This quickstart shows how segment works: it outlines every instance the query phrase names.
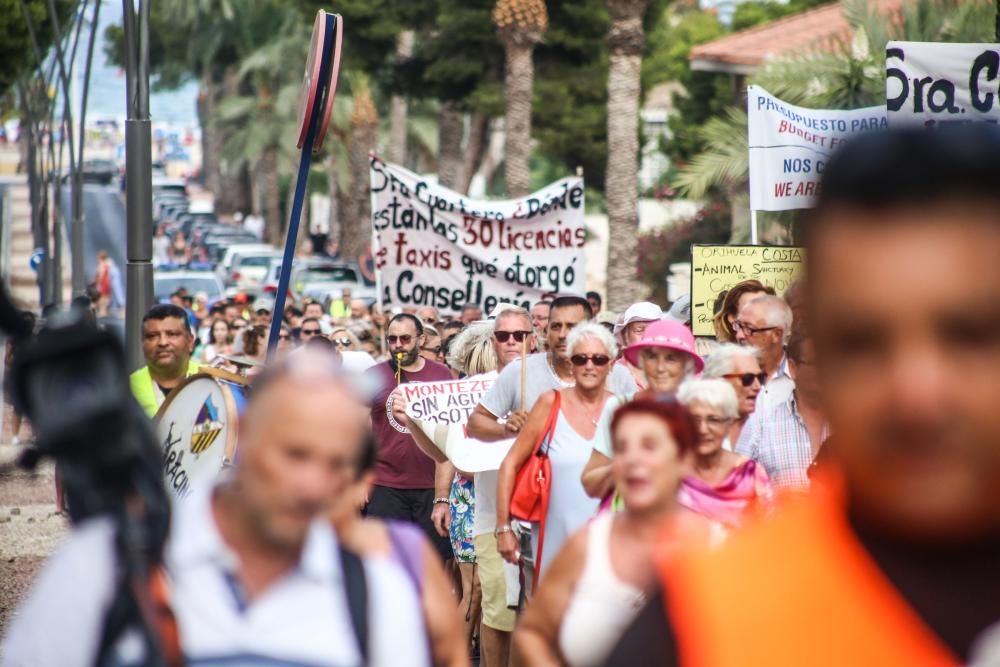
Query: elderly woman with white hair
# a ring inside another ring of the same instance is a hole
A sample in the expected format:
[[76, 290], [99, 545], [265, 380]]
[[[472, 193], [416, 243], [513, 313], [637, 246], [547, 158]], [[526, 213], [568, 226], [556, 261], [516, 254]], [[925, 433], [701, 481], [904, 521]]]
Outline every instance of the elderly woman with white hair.
[[756, 408], [757, 400], [768, 377], [762, 370], [759, 361], [759, 351], [753, 347], [729, 343], [718, 346], [707, 359], [701, 378], [706, 379], [722, 379], [728, 382], [736, 392], [738, 403], [738, 418], [732, 421], [723, 444], [724, 449], [734, 450], [746, 421]]
[[[624, 356], [631, 365], [643, 371], [647, 393], [661, 395], [674, 395], [683, 381], [693, 377], [703, 369], [704, 362], [697, 353], [693, 333], [684, 325], [671, 319], [664, 319], [649, 324], [644, 328], [642, 336], [625, 349]], [[615, 400], [609, 401], [599, 421], [596, 435], [593, 440], [593, 450], [581, 477], [581, 481], [587, 494], [594, 498], [607, 498], [613, 489], [611, 460], [612, 452], [610, 432], [610, 425], [613, 414], [621, 406], [642, 393], [618, 396]]]
[[598, 509], [598, 501], [587, 497], [580, 483], [580, 475], [589, 457], [598, 422], [606, 404], [613, 396], [606, 388], [607, 379], [618, 351], [614, 338], [606, 328], [594, 323], [582, 323], [573, 328], [567, 339], [567, 349], [575, 383], [572, 387], [546, 392], [537, 400], [517, 438], [499, 469], [496, 516], [498, 551], [507, 562], [516, 563], [520, 557], [517, 541], [509, 528], [511, 502], [518, 473], [536, 450], [536, 446], [547, 434], [551, 416], [551, 437], [546, 439], [547, 447], [545, 452], [551, 464], [550, 498], [546, 514], [533, 531], [535, 568], [541, 580], [547, 564], [544, 554], [556, 555], [567, 539], [590, 519]]
[[739, 400], [731, 384], [722, 379], [695, 379], [685, 383], [679, 388], [678, 400], [687, 407], [698, 427], [698, 441], [694, 451], [692, 473], [683, 480], [678, 497], [681, 506], [727, 528], [740, 527], [747, 516], [773, 503], [774, 491], [765, 469], [754, 460], [724, 449], [722, 445], [730, 426], [739, 416]]

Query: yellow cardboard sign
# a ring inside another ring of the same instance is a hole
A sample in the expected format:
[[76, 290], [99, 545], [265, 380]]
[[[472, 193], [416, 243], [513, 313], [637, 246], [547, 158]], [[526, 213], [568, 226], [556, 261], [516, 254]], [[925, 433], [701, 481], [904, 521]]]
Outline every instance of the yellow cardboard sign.
[[715, 336], [713, 322], [714, 308], [719, 295], [738, 283], [746, 280], [755, 279], [767, 286], [773, 287], [779, 296], [804, 272], [805, 252], [801, 247], [781, 246], [724, 245], [692, 245], [692, 282], [691, 289], [693, 333], [698, 336]]

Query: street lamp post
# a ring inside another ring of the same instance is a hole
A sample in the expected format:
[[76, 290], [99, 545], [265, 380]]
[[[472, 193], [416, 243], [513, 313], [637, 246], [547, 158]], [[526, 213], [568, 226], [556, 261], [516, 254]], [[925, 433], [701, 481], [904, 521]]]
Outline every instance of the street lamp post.
[[126, 352], [129, 371], [137, 369], [144, 363], [141, 346], [141, 320], [153, 302], [151, 132], [149, 109], [149, 10], [150, 0], [139, 0], [139, 8], [137, 13], [133, 0], [123, 0], [127, 94], [126, 147], [126, 213], [127, 219], [126, 312]]

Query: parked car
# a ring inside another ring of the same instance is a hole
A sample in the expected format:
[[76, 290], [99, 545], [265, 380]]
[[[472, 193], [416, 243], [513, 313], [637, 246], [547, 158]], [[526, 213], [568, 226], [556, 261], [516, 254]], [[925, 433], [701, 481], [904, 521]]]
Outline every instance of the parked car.
[[210, 305], [223, 297], [223, 285], [216, 275], [210, 271], [180, 271], [155, 271], [154, 276], [154, 299], [158, 302], [168, 302], [172, 294], [182, 287], [186, 288], [189, 294], [193, 295], [199, 292], [205, 292], [208, 296], [208, 304]]
[[238, 253], [234, 257], [229, 270], [223, 281], [226, 288], [231, 288], [254, 295], [260, 293], [262, 284], [267, 276], [268, 269], [272, 260], [280, 257], [280, 253], [272, 249], [266, 250], [249, 250]]
[[342, 289], [347, 286], [360, 292], [364, 287], [359, 268], [356, 264], [316, 258], [312, 258], [295, 263], [290, 278], [290, 289], [293, 296], [296, 300], [302, 300], [310, 288], [318, 289], [318, 285], [322, 283], [324, 289]]

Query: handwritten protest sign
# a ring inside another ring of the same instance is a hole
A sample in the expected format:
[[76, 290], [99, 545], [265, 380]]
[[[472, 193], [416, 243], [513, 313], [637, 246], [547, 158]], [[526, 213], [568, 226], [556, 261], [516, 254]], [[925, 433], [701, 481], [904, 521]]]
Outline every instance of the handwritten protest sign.
[[407, 414], [448, 459], [460, 470], [467, 472], [480, 472], [498, 469], [505, 455], [513, 443], [513, 439], [494, 442], [484, 442], [469, 437], [465, 429], [469, 416], [496, 379], [497, 373], [493, 372], [454, 381], [419, 383], [407, 383], [399, 386], [407, 402]]
[[831, 154], [852, 135], [886, 127], [885, 107], [871, 107], [848, 111], [806, 109], [783, 102], [757, 86], [748, 86], [748, 138], [750, 169], [750, 206], [752, 210], [778, 211], [813, 207], [819, 191], [819, 184], [825, 164]]
[[801, 276], [804, 269], [805, 254], [803, 248], [786, 246], [712, 245], [692, 245], [692, 280], [691, 289], [693, 334], [701, 336], [714, 336], [713, 319], [716, 301], [720, 295], [741, 281], [755, 279], [767, 286], [773, 287], [780, 297], [794, 280]]
[[977, 121], [998, 122], [1000, 118], [1000, 47], [996, 44], [934, 43], [889, 41], [886, 51], [886, 77], [887, 113], [890, 124], [917, 123], [930, 126], [940, 123]]
[[521, 199], [498, 201], [474, 200], [429, 181], [419, 175], [373, 156], [370, 161], [374, 247], [380, 295], [383, 306], [416, 307], [428, 305], [450, 314], [458, 314], [465, 303], [475, 303], [488, 313], [499, 302], [510, 302], [526, 308], [547, 294], [562, 292], [582, 292], [585, 273], [583, 248], [586, 237], [584, 222], [584, 187], [582, 177], [565, 178]]

